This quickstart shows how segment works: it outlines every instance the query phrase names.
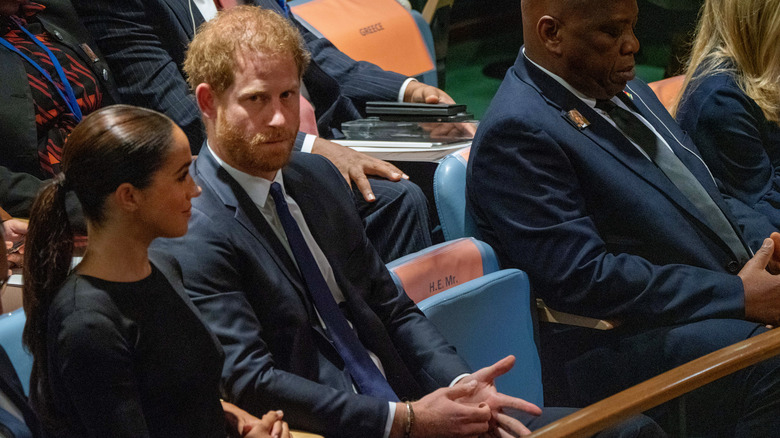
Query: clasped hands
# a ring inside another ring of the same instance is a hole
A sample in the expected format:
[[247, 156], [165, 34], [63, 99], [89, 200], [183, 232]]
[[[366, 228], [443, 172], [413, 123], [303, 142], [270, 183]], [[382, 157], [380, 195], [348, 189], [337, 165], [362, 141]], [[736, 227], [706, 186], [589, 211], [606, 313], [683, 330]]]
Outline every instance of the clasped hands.
[[415, 420], [411, 435], [416, 438], [443, 437], [480, 437], [503, 438], [527, 435], [531, 432], [518, 420], [504, 413], [504, 409], [514, 409], [534, 415], [541, 415], [541, 409], [533, 404], [498, 392], [494, 383], [495, 379], [509, 371], [515, 363], [515, 356], [509, 356], [492, 365], [484, 368], [464, 378], [452, 387], [439, 389], [412, 404], [415, 414]]
[[769, 238], [765, 239], [762, 246], [737, 274], [742, 280], [744, 290], [745, 308], [745, 319], [765, 324], [769, 328], [780, 326], [780, 274], [780, 237], [780, 233], [774, 231]]

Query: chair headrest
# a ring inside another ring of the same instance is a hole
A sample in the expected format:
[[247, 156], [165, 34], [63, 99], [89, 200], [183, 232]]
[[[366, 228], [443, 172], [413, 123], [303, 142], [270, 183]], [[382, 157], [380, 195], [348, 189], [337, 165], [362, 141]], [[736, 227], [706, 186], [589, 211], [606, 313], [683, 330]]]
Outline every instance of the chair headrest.
[[416, 253], [406, 256], [387, 265], [397, 284], [413, 301], [417, 302], [450, 288], [498, 270], [497, 257], [490, 246], [473, 238], [462, 238], [430, 247]]

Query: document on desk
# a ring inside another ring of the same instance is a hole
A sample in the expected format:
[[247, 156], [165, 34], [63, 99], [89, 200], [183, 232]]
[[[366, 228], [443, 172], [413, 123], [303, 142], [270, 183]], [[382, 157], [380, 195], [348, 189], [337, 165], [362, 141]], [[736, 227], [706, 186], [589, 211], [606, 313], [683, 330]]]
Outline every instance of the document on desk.
[[337, 143], [382, 160], [393, 161], [415, 161], [436, 162], [440, 160], [450, 153], [471, 145], [471, 140], [451, 142], [424, 142], [416, 141], [412, 142], [392, 141], [350, 140], [338, 139], [340, 140], [331, 140]]

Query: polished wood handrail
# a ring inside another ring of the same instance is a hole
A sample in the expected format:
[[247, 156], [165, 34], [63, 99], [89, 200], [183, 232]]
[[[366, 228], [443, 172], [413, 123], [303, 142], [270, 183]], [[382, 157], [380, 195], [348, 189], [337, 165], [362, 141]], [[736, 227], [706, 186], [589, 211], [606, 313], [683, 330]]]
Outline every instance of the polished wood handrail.
[[700, 387], [727, 375], [774, 356], [780, 354], [780, 329], [774, 329], [767, 332], [716, 351], [675, 368], [571, 414], [534, 432], [529, 438], [588, 437], [610, 426]]

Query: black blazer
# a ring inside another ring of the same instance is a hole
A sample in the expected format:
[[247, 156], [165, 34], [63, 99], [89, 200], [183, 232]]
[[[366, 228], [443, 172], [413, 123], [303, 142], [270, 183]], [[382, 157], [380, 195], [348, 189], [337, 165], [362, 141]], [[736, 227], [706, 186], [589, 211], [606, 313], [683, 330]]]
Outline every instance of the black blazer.
[[[193, 199], [193, 213], [188, 234], [180, 239], [159, 239], [154, 243], [175, 255], [182, 267], [186, 289], [209, 325], [221, 341], [226, 354], [223, 383], [233, 402], [257, 416], [270, 409], [283, 409], [290, 426], [330, 436], [382, 436], [388, 409], [388, 401], [354, 393], [343, 362], [321, 328], [302, 280], [293, 262], [262, 215], [242, 188], [207, 152], [202, 152], [191, 168], [193, 177], [203, 190], [201, 197]], [[318, 155], [294, 153], [292, 161], [283, 171], [285, 188], [299, 205], [314, 237], [326, 255], [345, 298], [350, 317], [362, 342], [380, 358], [390, 384], [401, 399], [415, 399], [447, 384], [470, 369], [406, 295], [397, 290], [380, 258], [366, 238], [346, 183], [331, 163]]]

